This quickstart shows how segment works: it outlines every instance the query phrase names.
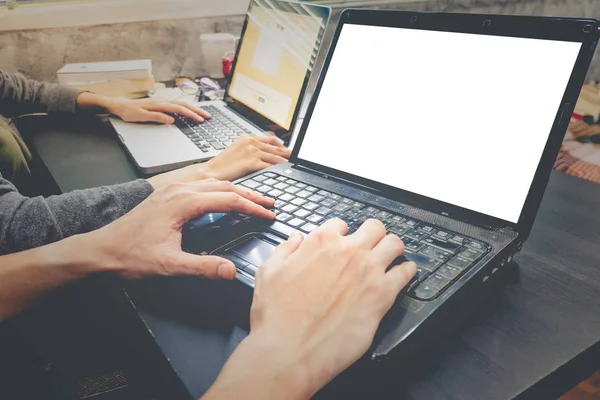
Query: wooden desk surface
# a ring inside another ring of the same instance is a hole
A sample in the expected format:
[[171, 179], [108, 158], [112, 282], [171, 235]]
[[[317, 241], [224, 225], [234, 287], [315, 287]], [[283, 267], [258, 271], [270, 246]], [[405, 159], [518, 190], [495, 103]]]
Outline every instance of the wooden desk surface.
[[[354, 380], [353, 395], [365, 389], [370, 398], [445, 399], [504, 399], [518, 397], [537, 399], [556, 398], [600, 367], [600, 186], [554, 171], [530, 238], [516, 259], [520, 266], [520, 280], [508, 286], [476, 317], [436, 345], [436, 355], [428, 360], [425, 367], [419, 365], [418, 359], [388, 371], [374, 380], [366, 376]], [[36, 119], [21, 125], [62, 191], [126, 181], [137, 176], [116, 138], [110, 135], [102, 125], [96, 122], [81, 124]], [[180, 324], [163, 315], [151, 315], [153, 332], [165, 352], [182, 352], [181, 343], [192, 343], [202, 337], [195, 324]], [[186, 359], [184, 354], [174, 365], [182, 380], [193, 383], [200, 373], [191, 359]], [[196, 357], [193, 347], [185, 348], [188, 357]]]

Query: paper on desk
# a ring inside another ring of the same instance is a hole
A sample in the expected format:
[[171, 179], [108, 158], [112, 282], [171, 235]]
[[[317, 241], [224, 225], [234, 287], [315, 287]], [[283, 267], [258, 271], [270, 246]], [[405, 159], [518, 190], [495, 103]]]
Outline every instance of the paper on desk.
[[195, 103], [195, 94], [185, 94], [181, 89], [177, 88], [164, 88], [164, 87], [154, 91], [151, 96], [152, 98], [156, 98], [168, 100], [177, 100], [184, 101], [190, 103]]
[[156, 85], [154, 77], [131, 80], [122, 80], [99, 83], [80, 85], [73, 85], [73, 87], [83, 90], [92, 92], [101, 95], [112, 97], [141, 98], [147, 96], [148, 91], [154, 90]]

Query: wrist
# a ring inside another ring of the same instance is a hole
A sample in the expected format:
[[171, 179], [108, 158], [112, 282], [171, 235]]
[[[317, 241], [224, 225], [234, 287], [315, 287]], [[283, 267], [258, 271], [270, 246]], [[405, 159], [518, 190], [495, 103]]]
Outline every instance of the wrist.
[[319, 388], [315, 386], [311, 380], [301, 352], [296, 351], [290, 343], [285, 343], [279, 340], [273, 340], [268, 334], [256, 333], [251, 333], [238, 347], [232, 355], [213, 387], [210, 391], [216, 399], [245, 393], [245, 398], [276, 399], [282, 398], [291, 399], [310, 399]]
[[79, 109], [98, 113], [105, 112], [114, 113], [110, 110], [115, 106], [115, 100], [108, 97], [103, 96], [99, 95], [89, 92], [82, 92], [77, 98], [77, 105]]
[[[92, 232], [86, 234], [76, 235], [62, 240], [51, 246], [44, 246], [39, 249], [39, 258], [46, 265], [61, 273], [70, 280], [74, 280], [82, 278], [93, 273], [102, 272], [106, 269], [104, 263], [106, 259], [101, 253], [96, 244]], [[55, 269], [53, 266], [61, 267]]]

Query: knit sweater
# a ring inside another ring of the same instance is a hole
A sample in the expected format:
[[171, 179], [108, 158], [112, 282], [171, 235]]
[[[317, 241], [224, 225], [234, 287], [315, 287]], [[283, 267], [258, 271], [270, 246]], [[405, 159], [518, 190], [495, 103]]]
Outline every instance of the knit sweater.
[[[21, 251], [51, 243], [73, 235], [92, 231], [113, 221], [128, 212], [151, 194], [154, 188], [145, 180], [138, 180], [124, 184], [77, 191], [57, 196], [28, 198], [20, 195], [15, 187], [2, 174], [12, 174], [20, 168], [27, 168], [28, 151], [6, 124], [0, 124], [0, 255]], [[0, 115], [11, 117], [29, 113], [46, 112], [57, 112], [74, 113], [76, 109], [76, 99], [80, 92], [63, 86], [38, 82], [27, 79], [20, 75], [2, 73], [0, 70]], [[13, 158], [1, 160], [1, 156]]]

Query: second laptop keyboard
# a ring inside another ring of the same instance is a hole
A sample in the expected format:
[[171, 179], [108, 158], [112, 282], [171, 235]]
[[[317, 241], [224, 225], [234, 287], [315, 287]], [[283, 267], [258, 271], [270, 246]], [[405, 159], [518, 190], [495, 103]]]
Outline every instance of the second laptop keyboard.
[[347, 222], [349, 233], [353, 233], [369, 218], [379, 219], [386, 226], [387, 232], [401, 237], [405, 246], [405, 258], [416, 263], [418, 267], [415, 279], [411, 282], [408, 294], [420, 300], [430, 300], [436, 297], [468, 269], [489, 252], [489, 246], [482, 242], [396, 213], [389, 212], [271, 172], [266, 172], [241, 182], [241, 185], [275, 199], [274, 211], [279, 222], [308, 234], [329, 219], [339, 218]]
[[180, 115], [173, 115], [175, 119], [175, 124], [202, 152], [207, 153], [212, 149], [217, 150], [223, 150], [235, 141], [238, 137], [246, 135], [255, 136], [246, 126], [243, 121], [231, 118], [217, 107], [208, 105], [201, 107], [213, 117], [202, 123]]

